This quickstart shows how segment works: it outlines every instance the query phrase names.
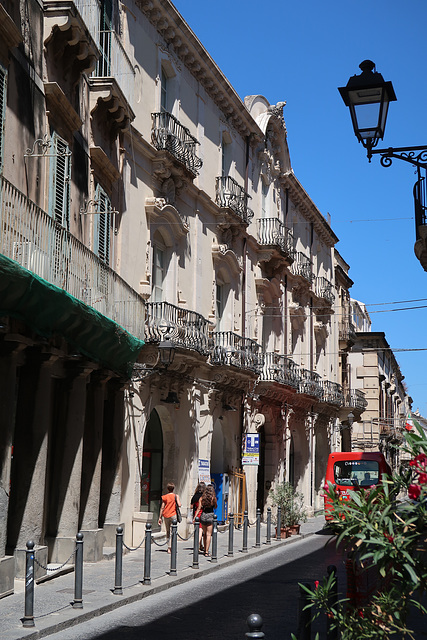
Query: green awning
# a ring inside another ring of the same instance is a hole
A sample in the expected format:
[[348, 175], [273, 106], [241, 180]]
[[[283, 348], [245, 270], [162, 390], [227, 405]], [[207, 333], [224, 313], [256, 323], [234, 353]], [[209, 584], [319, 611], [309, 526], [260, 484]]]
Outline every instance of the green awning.
[[121, 326], [61, 289], [51, 284], [22, 267], [14, 261], [0, 254], [0, 316], [10, 316], [22, 320], [38, 334], [46, 338], [61, 336], [75, 349], [83, 355], [117, 373], [130, 377], [132, 369], [144, 342], [128, 333]]

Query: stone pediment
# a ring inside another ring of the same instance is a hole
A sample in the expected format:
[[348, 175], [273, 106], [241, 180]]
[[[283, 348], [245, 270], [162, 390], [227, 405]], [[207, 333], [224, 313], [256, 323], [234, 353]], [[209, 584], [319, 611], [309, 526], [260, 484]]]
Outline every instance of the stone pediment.
[[243, 269], [241, 264], [239, 260], [234, 251], [230, 249], [227, 245], [218, 244], [215, 242], [212, 247], [212, 254], [214, 263], [220, 261], [224, 262], [228, 266], [229, 270], [232, 275], [237, 276]]
[[145, 203], [145, 208], [149, 226], [154, 221], [157, 227], [162, 226], [167, 230], [171, 241], [176, 241], [188, 234], [189, 230], [188, 222], [173, 205], [167, 203], [164, 198], [146, 198]]

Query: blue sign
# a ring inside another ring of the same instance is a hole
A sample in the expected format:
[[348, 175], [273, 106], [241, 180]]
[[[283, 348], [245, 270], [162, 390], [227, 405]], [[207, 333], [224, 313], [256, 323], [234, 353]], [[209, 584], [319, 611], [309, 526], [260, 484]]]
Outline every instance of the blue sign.
[[259, 434], [246, 434], [246, 442], [245, 451], [246, 453], [259, 454], [260, 446], [260, 438]]

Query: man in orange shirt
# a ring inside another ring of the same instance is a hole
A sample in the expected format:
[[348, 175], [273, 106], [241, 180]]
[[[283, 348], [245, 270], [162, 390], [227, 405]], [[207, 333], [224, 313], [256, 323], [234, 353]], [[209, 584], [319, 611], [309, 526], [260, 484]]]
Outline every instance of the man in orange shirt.
[[172, 518], [176, 517], [176, 501], [179, 507], [181, 507], [180, 499], [178, 495], [174, 493], [175, 485], [171, 482], [167, 484], [167, 489], [168, 493], [162, 496], [162, 503], [158, 523], [160, 526], [163, 518], [165, 526], [167, 539], [168, 543], [168, 553], [171, 553], [170, 531]]

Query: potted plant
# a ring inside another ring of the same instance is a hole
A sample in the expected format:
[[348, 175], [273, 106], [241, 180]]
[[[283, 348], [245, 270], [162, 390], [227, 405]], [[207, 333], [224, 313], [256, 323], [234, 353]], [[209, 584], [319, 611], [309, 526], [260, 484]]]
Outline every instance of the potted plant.
[[271, 489], [270, 496], [273, 506], [281, 507], [281, 537], [285, 538], [290, 535], [299, 533], [300, 524], [306, 522], [307, 518], [307, 511], [304, 506], [304, 501], [303, 494], [296, 491], [292, 484], [288, 482], [284, 482]]

